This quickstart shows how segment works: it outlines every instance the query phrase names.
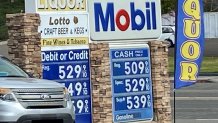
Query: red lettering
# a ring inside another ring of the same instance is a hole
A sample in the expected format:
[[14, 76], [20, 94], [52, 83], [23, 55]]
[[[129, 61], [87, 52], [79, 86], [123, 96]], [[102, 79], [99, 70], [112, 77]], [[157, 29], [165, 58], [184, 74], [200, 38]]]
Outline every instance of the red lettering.
[[[123, 9], [122, 9], [120, 10], [119, 10], [116, 16], [116, 24], [118, 28], [122, 31], [126, 31], [128, 28], [130, 24], [130, 19], [129, 15], [127, 11]], [[122, 15], [125, 19], [127, 21], [123, 24], [121, 24], [120, 19]]]

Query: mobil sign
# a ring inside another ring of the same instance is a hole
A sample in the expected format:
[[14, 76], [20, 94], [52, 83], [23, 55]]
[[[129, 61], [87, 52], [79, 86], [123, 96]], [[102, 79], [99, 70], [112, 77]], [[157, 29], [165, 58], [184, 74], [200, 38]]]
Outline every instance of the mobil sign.
[[126, 40], [155, 39], [159, 37], [161, 33], [161, 15], [160, 0], [89, 0], [90, 25], [90, 27], [91, 39], [100, 41], [107, 40]]

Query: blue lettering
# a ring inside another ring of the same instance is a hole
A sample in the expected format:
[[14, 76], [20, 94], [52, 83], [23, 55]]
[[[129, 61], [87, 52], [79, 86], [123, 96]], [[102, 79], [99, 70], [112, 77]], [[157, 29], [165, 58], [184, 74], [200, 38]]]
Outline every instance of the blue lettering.
[[102, 24], [103, 31], [107, 31], [108, 29], [108, 25], [110, 20], [111, 30], [111, 31], [115, 31], [114, 15], [114, 7], [113, 3], [108, 3], [107, 6], [105, 17], [104, 16], [102, 8], [101, 3], [95, 3], [94, 5], [95, 21], [95, 31], [98, 32], [100, 31], [100, 25], [99, 18]]
[[147, 17], [146, 15], [147, 21], [147, 29], [150, 30], [151, 30], [151, 20], [150, 7], [150, 3], [148, 2], [146, 2], [146, 13]]
[[156, 20], [156, 9], [155, 2], [153, 2], [151, 3], [152, 9], [152, 21], [153, 29], [157, 29]]
[[[134, 2], [132, 2], [130, 3], [131, 13], [131, 18], [132, 26], [132, 30], [142, 30], [144, 28], [145, 22], [145, 18], [144, 14], [141, 10], [137, 9], [135, 11]], [[139, 16], [141, 20], [141, 23], [139, 24], [136, 23], [136, 16]]]
[[[130, 22], [132, 30], [141, 30], [146, 26], [144, 25], [148, 26], [145, 28], [148, 30], [157, 29], [157, 25], [156, 20], [157, 22], [156, 15], [156, 3], [154, 2], [145, 2], [145, 8], [143, 12], [142, 8], [140, 9], [135, 8], [135, 4], [136, 3], [132, 2], [130, 4], [130, 13], [127, 14], [130, 14], [131, 20], [130, 18], [131, 24]], [[102, 30], [106, 32], [107, 31], [115, 31], [115, 20], [116, 20], [115, 16], [117, 12], [114, 11], [114, 3], [110, 2], [106, 4], [106, 10], [104, 13], [103, 10], [101, 3], [94, 3], [95, 22], [95, 30], [96, 32], [100, 32], [101, 31], [101, 27], [102, 25]], [[140, 22], [135, 20], [137, 17], [140, 18]], [[119, 11], [118, 9], [117, 11]], [[118, 27], [117, 29], [119, 29]]]

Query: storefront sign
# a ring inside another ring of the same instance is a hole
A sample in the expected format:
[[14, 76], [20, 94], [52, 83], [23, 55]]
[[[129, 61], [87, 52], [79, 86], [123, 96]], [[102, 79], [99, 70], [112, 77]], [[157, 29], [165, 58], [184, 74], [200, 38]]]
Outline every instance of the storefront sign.
[[150, 52], [148, 47], [140, 48], [124, 48], [121, 47], [117, 48], [111, 48], [110, 50], [111, 68], [112, 73], [110, 74], [112, 75], [111, 79], [112, 83], [113, 101], [113, 121], [116, 122], [126, 122], [144, 120], [152, 120], [153, 118], [153, 109], [152, 90], [151, 73], [150, 56]]
[[89, 49], [84, 49], [62, 50], [53, 50], [43, 51], [42, 54], [42, 62], [43, 74], [43, 78], [56, 81], [65, 85], [69, 92], [72, 97], [72, 100], [75, 107], [76, 121], [76, 122], [81, 123], [90, 123], [92, 122], [92, 118], [91, 95], [91, 91], [90, 72]]
[[92, 40], [100, 40], [98, 41], [107, 40], [114, 40], [131, 39], [135, 40], [136, 39], [155, 39], [159, 37], [161, 33], [161, 13], [160, 0], [105, 0], [90, 0], [89, 3], [90, 23], [91, 23], [90, 27], [91, 37]]
[[177, 25], [177, 29], [176, 46], [175, 69], [175, 88], [177, 89], [182, 87], [191, 85], [197, 82], [198, 75], [200, 71], [201, 64], [203, 56], [204, 46], [204, 25], [203, 20], [204, 22], [203, 15], [204, 14], [203, 7], [203, 0], [178, 0], [178, 4]]
[[87, 11], [87, 0], [25, 0], [25, 9], [26, 13], [38, 13], [55, 12], [64, 12], [81, 11]]
[[89, 40], [89, 33], [88, 18], [88, 14], [48, 14], [50, 15], [45, 14], [41, 14], [40, 16], [41, 20], [41, 24], [39, 28], [39, 32], [41, 32], [41, 45], [44, 46], [62, 46], [77, 45], [81, 45], [88, 44]]

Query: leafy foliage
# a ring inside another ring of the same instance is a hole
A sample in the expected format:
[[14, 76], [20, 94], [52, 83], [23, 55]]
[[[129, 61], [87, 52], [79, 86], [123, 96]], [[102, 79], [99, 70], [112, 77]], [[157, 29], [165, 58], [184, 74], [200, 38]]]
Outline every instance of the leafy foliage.
[[162, 14], [163, 14], [167, 13], [171, 11], [175, 11], [176, 9], [176, 4], [177, 6], [176, 2], [177, 4], [177, 0], [161, 0], [161, 6]]
[[24, 10], [24, 0], [15, 0], [14, 3], [11, 3], [11, 0], [0, 0], [0, 40], [4, 40], [8, 38], [7, 28], [5, 24], [6, 20], [6, 14], [18, 13], [22, 11], [20, 10]]
[[[168, 12], [172, 11], [176, 11], [177, 3], [178, 0], [161, 0], [161, 4], [162, 14], [168, 13]], [[207, 12], [218, 12], [218, 4], [217, 0], [203, 0], [204, 7], [204, 11]]]

